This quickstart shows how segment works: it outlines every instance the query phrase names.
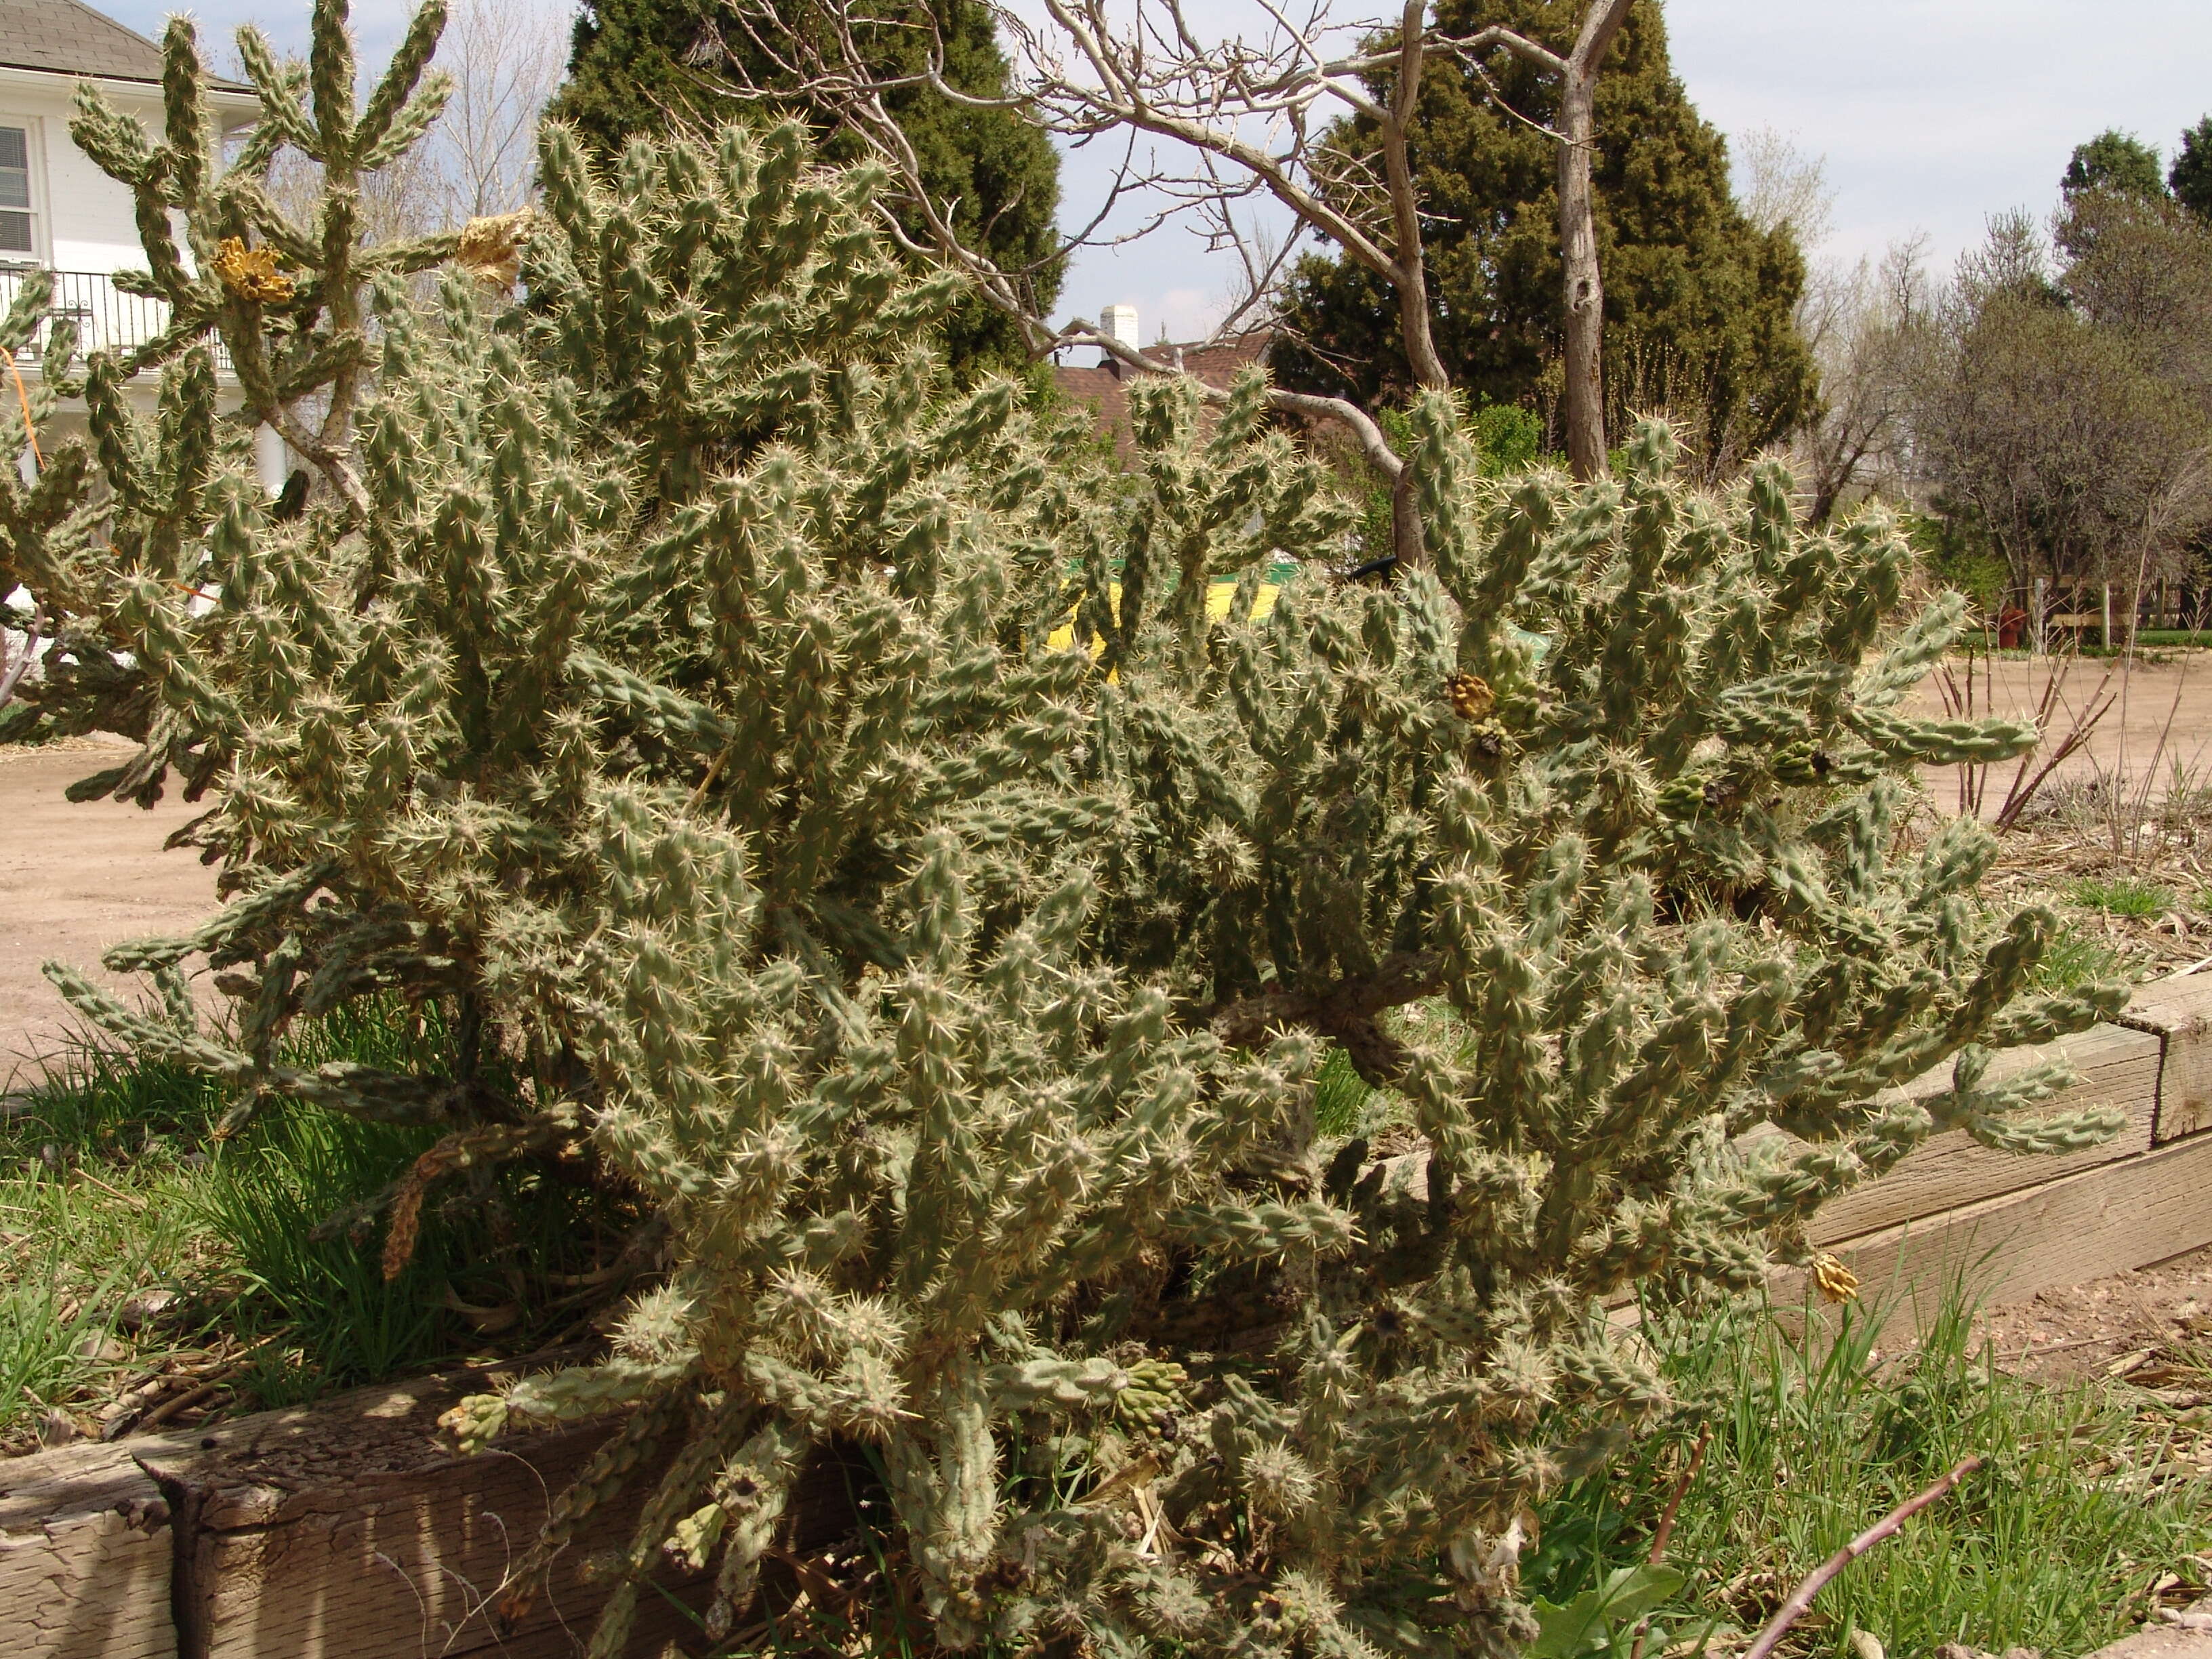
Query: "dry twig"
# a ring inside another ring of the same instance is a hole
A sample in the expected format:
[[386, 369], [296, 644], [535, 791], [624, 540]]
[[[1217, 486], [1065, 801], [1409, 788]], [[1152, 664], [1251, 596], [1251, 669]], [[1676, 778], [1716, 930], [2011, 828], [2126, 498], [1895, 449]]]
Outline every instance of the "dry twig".
[[[1655, 1533], [1647, 1558], [1647, 1564], [1656, 1565], [1662, 1561], [1671, 1538], [1681, 1504], [1698, 1475], [1711, 1437], [1711, 1424], [1701, 1425], [1699, 1436], [1690, 1457], [1674, 1489]], [[1641, 1659], [1650, 1626], [1648, 1616], [1639, 1623], [1629, 1659]]]
[[1977, 1455], [1966, 1457], [1935, 1483], [1895, 1509], [1852, 1540], [1801, 1583], [1743, 1656], [1741, 1659], [1769, 1659], [1784, 1635], [1808, 1610], [1820, 1589], [1854, 1560], [1902, 1528], [1904, 1522], [1948, 1494], [1963, 1478], [1982, 1467], [1983, 1460]]

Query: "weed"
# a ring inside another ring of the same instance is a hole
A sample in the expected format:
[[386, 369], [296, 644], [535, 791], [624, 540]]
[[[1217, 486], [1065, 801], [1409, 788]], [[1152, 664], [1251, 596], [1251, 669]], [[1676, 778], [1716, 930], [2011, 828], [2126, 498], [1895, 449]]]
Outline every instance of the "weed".
[[2069, 989], [2094, 981], [2128, 977], [2126, 966], [2118, 953], [2099, 939], [2062, 921], [2054, 929], [2035, 972], [2033, 981], [2036, 989], [2048, 991]]
[[2139, 878], [2124, 875], [2102, 878], [2085, 878], [2074, 884], [2068, 896], [2077, 905], [2124, 917], [2146, 918], [2162, 915], [2173, 908], [2177, 899], [2170, 888]]
[[[1704, 1403], [1714, 1442], [1681, 1507], [1668, 1559], [1692, 1577], [1682, 1601], [1757, 1627], [1802, 1577], [1856, 1533], [1972, 1451], [1989, 1460], [1987, 1468], [1831, 1583], [1799, 1630], [1798, 1651], [1845, 1654], [1852, 1629], [1871, 1632], [1893, 1653], [1926, 1653], [1954, 1640], [1997, 1651], [2016, 1644], [2056, 1653], [2082, 1653], [2121, 1634], [2130, 1623], [2130, 1596], [2212, 1539], [2203, 1482], [2153, 1484], [2166, 1447], [2102, 1392], [2042, 1389], [2008, 1376], [1970, 1340], [1971, 1305], [1954, 1290], [1917, 1345], [1895, 1355], [1878, 1351], [1879, 1313], [1849, 1309], [1831, 1326], [1795, 1340], [1762, 1309], [1650, 1315], [1644, 1327], [1679, 1394]], [[1534, 1593], [1561, 1604], [1640, 1561], [1687, 1448], [1687, 1428], [1663, 1434], [1607, 1470], [1568, 1485], [1553, 1501], [1524, 1580]]]

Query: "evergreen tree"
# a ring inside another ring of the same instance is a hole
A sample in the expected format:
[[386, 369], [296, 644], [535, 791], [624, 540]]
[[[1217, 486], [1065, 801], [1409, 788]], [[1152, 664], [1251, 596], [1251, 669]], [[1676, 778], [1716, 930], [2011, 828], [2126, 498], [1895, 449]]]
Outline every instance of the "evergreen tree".
[[[568, 76], [550, 107], [603, 157], [613, 156], [629, 137], [679, 131], [708, 133], [741, 109], [720, 87], [733, 69], [747, 85], [774, 88], [782, 77], [729, 8], [715, 0], [590, 0], [574, 25]], [[915, 152], [932, 201], [951, 205], [953, 223], [963, 240], [1011, 272], [1036, 267], [1034, 308], [1042, 315], [1057, 297], [1064, 268], [1055, 258], [1059, 159], [1048, 137], [1013, 110], [975, 108], [918, 84], [889, 92], [885, 101]], [[894, 9], [869, 33], [872, 67], [888, 79], [922, 68], [933, 25], [943, 41], [945, 79], [961, 92], [984, 98], [1006, 93], [1009, 71], [988, 8], [975, 0], [916, 0], [903, 10]], [[943, 324], [949, 358], [958, 373], [1020, 367], [1028, 357], [1018, 325], [978, 299], [957, 306]], [[803, 0], [775, 10], [776, 26], [802, 32], [823, 27]], [[858, 159], [850, 140], [817, 131], [830, 159]], [[805, 113], [795, 99], [788, 112]]]
[[2175, 157], [2166, 179], [2174, 199], [2209, 223], [2212, 223], [2212, 115], [2208, 115], [2181, 134]]
[[708, 131], [726, 117], [705, 72], [724, 55], [716, 26], [716, 7], [702, 0], [593, 0], [580, 9], [572, 27], [568, 73], [549, 106], [549, 115], [569, 123], [596, 153], [615, 155], [631, 135], [670, 131]]
[[[1747, 221], [1730, 195], [1725, 141], [1698, 115], [1670, 69], [1662, 11], [1638, 6], [1630, 14], [1598, 82], [1593, 183], [1606, 305], [1608, 426], [1629, 412], [1665, 404], [1687, 422], [1694, 446], [1715, 460], [1742, 457], [1790, 431], [1814, 404], [1817, 374], [1793, 322], [1805, 267], [1788, 228], [1761, 234]], [[1542, 404], [1556, 364], [1561, 323], [1554, 141], [1528, 124], [1549, 122], [1557, 95], [1552, 78], [1501, 54], [1487, 64], [1489, 84], [1456, 61], [1431, 59], [1422, 90], [1415, 144], [1417, 176], [1429, 214], [1425, 242], [1438, 345], [1459, 386], [1481, 402]], [[1285, 307], [1291, 337], [1271, 359], [1290, 384], [1373, 398], [1407, 385], [1390, 295], [1351, 262], [1310, 256], [1297, 270]], [[1583, 9], [1571, 0], [1508, 0], [1502, 4], [1451, 0], [1438, 9], [1439, 24], [1458, 32], [1500, 21], [1541, 40], [1571, 40]], [[1340, 148], [1359, 149], [1360, 125], [1340, 128]]]
[[[788, 125], [625, 148], [610, 169], [551, 126], [518, 301], [453, 269], [430, 301], [345, 249], [343, 185], [317, 207], [329, 233], [222, 250], [194, 322], [163, 339], [161, 416], [94, 400], [101, 500], [82, 444], [58, 445], [35, 484], [0, 471], [1, 572], [88, 622], [117, 675], [42, 685], [41, 708], [92, 720], [124, 698], [149, 709], [143, 787], [193, 756], [216, 799], [193, 834], [223, 863], [230, 905], [194, 933], [111, 952], [170, 994], [149, 1013], [53, 965], [76, 1007], [141, 1050], [237, 1085], [240, 1116], [301, 1100], [442, 1131], [381, 1197], [386, 1268], [405, 1262], [428, 1190], [455, 1172], [520, 1158], [586, 1163], [653, 1207], [662, 1268], [600, 1358], [464, 1401], [448, 1425], [471, 1448], [516, 1425], [623, 1413], [503, 1592], [512, 1607], [592, 1508], [622, 1502], [633, 1522], [590, 1652], [615, 1659], [658, 1560], [715, 1565], [714, 1639], [750, 1601], [796, 1480], [838, 1442], [868, 1448], [933, 1646], [1170, 1647], [1200, 1659], [1496, 1653], [1530, 1628], [1514, 1592], [1524, 1504], [1677, 1401], [1604, 1310], [1628, 1286], [1750, 1287], [1774, 1259], [1805, 1263], [1817, 1206], [1946, 1127], [2006, 1150], [2063, 1152], [2110, 1135], [2118, 1115], [2038, 1110], [2070, 1078], [2050, 1063], [1990, 1080], [1990, 1051], [2081, 1029], [2123, 993], [2028, 989], [2053, 921], [1977, 900], [1995, 843], [1970, 821], [1912, 847], [1897, 831], [1918, 766], [2015, 755], [2033, 729], [1899, 712], [1963, 623], [1955, 595], [1902, 614], [1908, 549], [1881, 514], [1811, 534], [1772, 463], [1723, 496], [1687, 487], [1670, 427], [1639, 428], [1619, 481], [1484, 477], [1453, 400], [1426, 394], [1406, 415], [1433, 565], [1374, 591], [1316, 574], [1351, 519], [1246, 376], [1210, 428], [1187, 380], [1133, 387], [1133, 478], [1093, 463], [1084, 423], [1031, 405], [1004, 379], [948, 392], [929, 337], [959, 285], [895, 260], [872, 212], [878, 172], [822, 168]], [[236, 359], [332, 311], [317, 361], [375, 363], [323, 470], [352, 482], [295, 514], [257, 489], [243, 429], [216, 409], [210, 331]], [[266, 234], [262, 152], [220, 154], [189, 24], [168, 29], [170, 120], [154, 144], [85, 91], [77, 131], [201, 237], [231, 222]], [[320, 0], [313, 83], [258, 76], [270, 130], [338, 157], [374, 153], [421, 66], [402, 64], [356, 112], [337, 0]], [[291, 1065], [284, 1031], [361, 998], [439, 1002], [467, 1036], [441, 1067]], [[1316, 1129], [1312, 1084], [1326, 1042], [1407, 1102], [1410, 1158]], [[237, 1014], [204, 1031], [181, 975], [203, 962]], [[47, 298], [33, 283], [0, 325], [0, 349], [31, 338]], [[1888, 1088], [1949, 1060], [1953, 1088], [1907, 1103]], [[1307, 570], [1255, 614], [1278, 550]]]
[[2156, 150], [2130, 134], [2109, 128], [2074, 149], [2061, 181], [2062, 192], [2070, 198], [2092, 190], [2106, 190], [2145, 200], [2162, 199], [2167, 193]]

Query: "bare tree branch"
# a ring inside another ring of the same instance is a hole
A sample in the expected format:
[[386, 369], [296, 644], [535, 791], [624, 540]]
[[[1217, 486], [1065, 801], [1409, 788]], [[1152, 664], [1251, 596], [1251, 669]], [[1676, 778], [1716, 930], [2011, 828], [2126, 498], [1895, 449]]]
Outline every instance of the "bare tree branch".
[[1820, 1589], [1854, 1560], [1899, 1530], [1908, 1519], [1948, 1493], [1965, 1477], [1983, 1467], [1983, 1458], [1972, 1455], [1959, 1462], [1943, 1476], [1848, 1542], [1798, 1586], [1744, 1655], [1744, 1659], [1768, 1659], [1787, 1632], [1808, 1608]]
[[[898, 245], [965, 272], [988, 302], [1014, 318], [1033, 356], [1090, 343], [1139, 373], [1170, 369], [1083, 320], [1054, 327], [1036, 302], [1035, 272], [1001, 265], [961, 226], [955, 203], [932, 198], [917, 155], [893, 112], [898, 95], [920, 88], [967, 108], [1013, 110], [1075, 148], [1119, 133], [1125, 143], [1100, 210], [1056, 245], [1050, 260], [1126, 239], [1106, 228], [1134, 202], [1150, 204], [1139, 235], [1179, 214], [1194, 214], [1209, 246], [1236, 253], [1245, 283], [1212, 337], [1249, 328], [1282, 277], [1298, 234], [1323, 237], [1392, 289], [1407, 362], [1420, 387], [1446, 391], [1452, 379], [1435, 343], [1423, 241], [1425, 216], [1410, 149], [1423, 76], [1432, 57], [1487, 79], [1483, 59], [1504, 52], [1562, 81], [1561, 228], [1568, 269], [1570, 451], [1579, 471], [1604, 470], [1597, 337], [1603, 307], [1589, 203], [1591, 97], [1600, 65], [1633, 0], [1593, 0], [1571, 52], [1563, 54], [1518, 32], [1495, 25], [1459, 36], [1431, 26], [1423, 0], [1403, 0], [1391, 18], [1346, 16], [1328, 0], [1252, 0], [1265, 25], [1221, 40], [1196, 25], [1183, 0], [1033, 0], [1034, 10], [990, 0], [1013, 70], [1005, 91], [956, 86], [934, 20], [866, 9], [866, 0], [812, 0], [801, 16], [790, 0], [736, 0], [718, 88], [732, 100], [803, 104], [856, 139], [887, 168], [892, 184], [879, 209]], [[1276, 410], [1343, 425], [1394, 489], [1394, 550], [1402, 562], [1421, 560], [1424, 544], [1407, 475], [1373, 415], [1347, 399], [1274, 391]], [[1237, 204], [1264, 197], [1286, 210], [1299, 232], [1272, 249], [1254, 246], [1237, 222]], [[1371, 129], [1376, 148], [1364, 157], [1340, 143], [1347, 117]], [[908, 30], [922, 48], [884, 70], [881, 44]]]

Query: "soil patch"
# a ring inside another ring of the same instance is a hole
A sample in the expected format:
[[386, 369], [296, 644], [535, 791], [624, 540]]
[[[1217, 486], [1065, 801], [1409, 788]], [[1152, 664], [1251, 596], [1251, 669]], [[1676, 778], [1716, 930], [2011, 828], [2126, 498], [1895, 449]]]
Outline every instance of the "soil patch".
[[[2052, 772], [2051, 784], [2118, 776], [2131, 785], [2149, 775], [2154, 799], [2170, 787], [2177, 761], [2185, 776], [2199, 785], [2212, 765], [2212, 651], [2175, 651], [2138, 659], [2125, 671], [2120, 659], [2008, 658], [1976, 660], [1972, 669], [1974, 714], [2032, 720], [2051, 678], [2059, 679], [2044, 737], [2055, 744], [2097, 701], [2112, 699], [2084, 744]], [[1935, 805], [1946, 811], [1959, 811], [1958, 768], [1929, 768], [1923, 774]], [[1911, 713], [1935, 717], [1946, 713], [1941, 671], [1917, 687], [1905, 704]], [[1992, 767], [1982, 811], [1993, 816], [2004, 799], [2015, 763]], [[1947, 664], [1954, 684], [1963, 689], [1969, 672], [1966, 659], [1954, 657]], [[2031, 774], [2041, 763], [2031, 757]]]
[[2157, 1266], [2039, 1293], [2029, 1301], [1986, 1311], [1979, 1326], [2005, 1370], [2046, 1384], [2111, 1380], [2150, 1394], [2158, 1403], [2192, 1415], [2212, 1403], [2212, 1249], [2206, 1248]]
[[[1977, 1323], [2000, 1369], [2045, 1385], [2101, 1388], [2135, 1414], [2136, 1431], [2105, 1446], [2100, 1477], [2140, 1489], [2179, 1485], [2212, 1493], [2212, 1248], [2149, 1267], [2042, 1292], [2026, 1302], [1985, 1311]], [[2204, 1580], [2201, 1574], [2193, 1590], [2177, 1581], [2156, 1587], [2151, 1607], [2197, 1600]], [[2196, 1558], [2212, 1573], [2212, 1554]]]
[[[46, 958], [62, 960], [97, 973], [102, 950], [135, 938], [187, 931], [216, 908], [214, 874], [191, 849], [163, 850], [165, 838], [202, 810], [170, 794], [149, 811], [109, 799], [72, 805], [63, 793], [70, 783], [130, 751], [119, 741], [88, 740], [33, 749], [0, 748], [0, 1092], [6, 1092], [33, 1057], [53, 1051], [78, 1024], [40, 969]], [[136, 993], [136, 981], [105, 975], [107, 982]]]

